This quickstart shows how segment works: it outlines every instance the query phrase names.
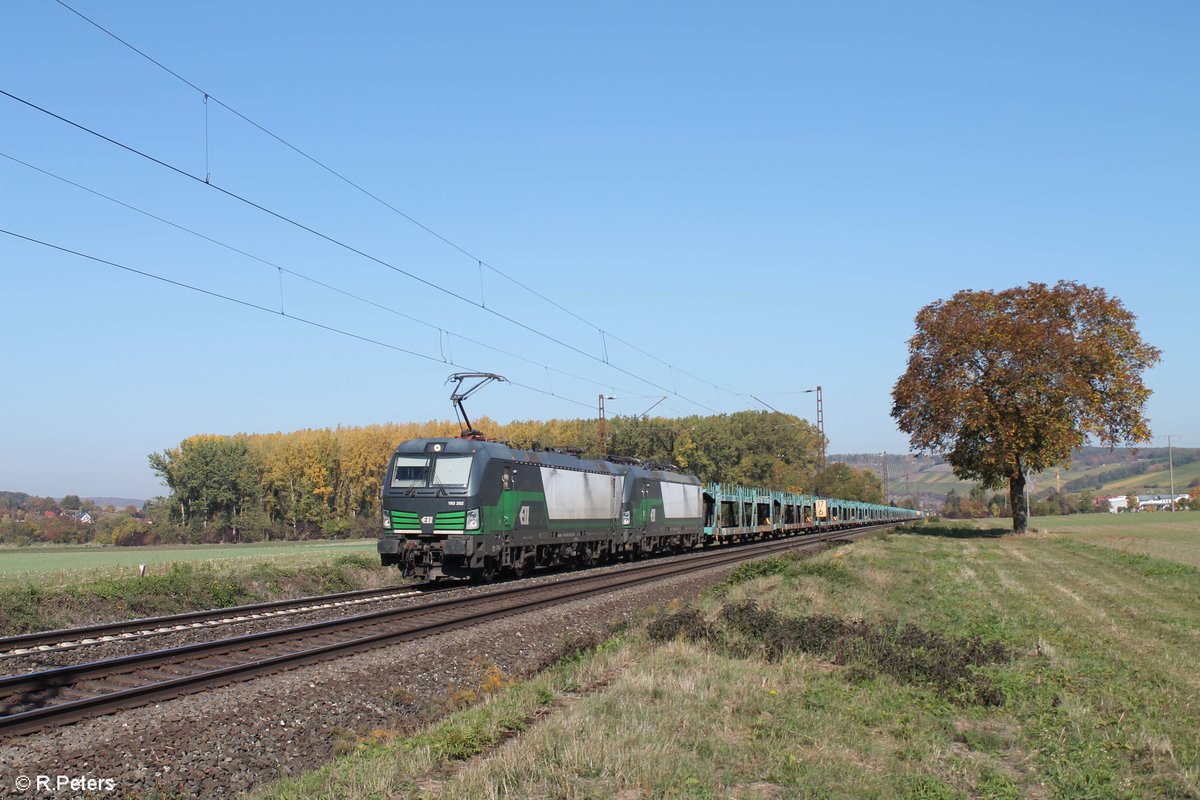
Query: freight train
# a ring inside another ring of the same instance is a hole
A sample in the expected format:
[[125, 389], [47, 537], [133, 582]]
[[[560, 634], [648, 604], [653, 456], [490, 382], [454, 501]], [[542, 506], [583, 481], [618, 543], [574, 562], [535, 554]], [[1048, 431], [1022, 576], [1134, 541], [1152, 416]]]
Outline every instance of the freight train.
[[607, 560], [673, 552], [724, 542], [809, 534], [821, 531], [909, 521], [919, 516], [917, 511], [861, 502], [708, 484], [667, 466], [641, 463], [631, 459], [592, 460], [552, 450], [521, 450], [475, 436], [419, 439], [400, 444], [389, 461], [382, 486], [383, 532], [377, 546], [383, 565], [396, 565], [406, 574], [428, 581], [446, 577], [490, 580], [502, 573], [520, 577], [541, 566], [568, 565], [583, 567]]

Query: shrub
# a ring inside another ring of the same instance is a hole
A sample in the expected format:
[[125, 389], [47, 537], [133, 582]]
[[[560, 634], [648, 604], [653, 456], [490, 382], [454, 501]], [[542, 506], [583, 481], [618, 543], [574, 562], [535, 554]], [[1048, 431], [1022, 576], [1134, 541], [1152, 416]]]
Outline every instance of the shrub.
[[979, 667], [1010, 660], [1009, 649], [997, 641], [986, 641], [978, 637], [952, 638], [911, 625], [887, 621], [877, 624], [820, 613], [791, 619], [749, 601], [725, 605], [718, 615], [716, 624], [709, 624], [696, 609], [687, 609], [652, 620], [646, 632], [653, 641], [666, 641], [680, 638], [703, 643], [739, 658], [756, 654], [775, 662], [792, 653], [806, 653], [821, 656], [847, 668], [847, 676], [854, 680], [885, 674], [901, 682], [925, 685], [960, 703], [996, 706], [1004, 704], [1004, 694]]

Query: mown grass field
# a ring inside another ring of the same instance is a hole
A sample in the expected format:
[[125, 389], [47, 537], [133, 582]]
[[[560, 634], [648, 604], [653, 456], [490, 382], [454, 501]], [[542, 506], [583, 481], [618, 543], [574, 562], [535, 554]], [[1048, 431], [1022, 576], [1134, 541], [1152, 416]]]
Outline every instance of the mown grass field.
[[[1036, 531], [1059, 534], [1087, 543], [1132, 553], [1177, 561], [1200, 569], [1200, 510], [1191, 512], [1116, 514], [1105, 513], [1031, 518], [1029, 526]], [[976, 526], [1008, 531], [1007, 520], [974, 521]]]
[[[1200, 571], [1182, 560], [1131, 552], [1103, 541], [1117, 532], [1166, 553], [1181, 553], [1175, 524], [1131, 516], [1073, 531], [1074, 518], [1063, 520], [1061, 531], [1015, 536], [967, 525], [940, 524], [849, 545], [808, 560], [786, 558], [744, 566], [726, 587], [691, 607], [653, 610], [646, 629], [632, 629], [593, 652], [505, 690], [414, 735], [363, 731], [359, 747], [325, 769], [263, 789], [264, 798], [370, 797], [741, 798], [1200, 798]], [[1038, 519], [1045, 532], [1061, 523]]]
[[56, 584], [129, 572], [140, 564], [157, 565], [185, 562], [221, 562], [228, 566], [280, 561], [287, 563], [299, 563], [311, 559], [350, 553], [374, 553], [377, 540], [287, 542], [219, 545], [186, 545], [127, 548], [90, 546], [54, 546], [0, 547], [0, 582], [37, 578], [38, 582]]
[[[147, 548], [43, 547], [0, 551], [0, 636], [117, 620], [175, 613], [402, 583], [398, 571], [380, 567], [374, 540], [362, 541]], [[146, 576], [138, 577], [136, 564], [148, 564]]]

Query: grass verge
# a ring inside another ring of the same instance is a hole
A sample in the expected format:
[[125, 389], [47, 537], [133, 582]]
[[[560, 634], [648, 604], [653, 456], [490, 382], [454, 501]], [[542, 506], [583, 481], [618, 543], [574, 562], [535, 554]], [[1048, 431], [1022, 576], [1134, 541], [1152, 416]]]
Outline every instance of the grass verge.
[[412, 736], [366, 741], [323, 770], [263, 789], [263, 798], [723, 797], [1085, 798], [1200, 797], [1200, 732], [1195, 725], [1200, 685], [1194, 666], [1200, 659], [1200, 572], [1177, 562], [1124, 552], [1066, 536], [958, 536], [905, 534], [856, 543], [808, 560], [786, 558], [744, 568], [700, 604], [659, 613], [647, 626], [526, 682], [508, 687]]
[[138, 547], [125, 547], [90, 545], [37, 545], [22, 547], [0, 547], [0, 584], [33, 581], [53, 585], [66, 585], [84, 580], [131, 573], [140, 563], [155, 569], [165, 569], [174, 563], [203, 561], [233, 568], [238, 565], [249, 567], [259, 563], [303, 563], [309, 559], [331, 557], [338, 554], [375, 554], [376, 539], [211, 545], [162, 545]]
[[29, 580], [0, 584], [0, 636], [140, 617], [172, 614], [201, 609], [225, 607], [271, 600], [387, 585], [397, 581], [396, 571], [379, 567], [377, 557], [369, 554], [329, 554], [304, 559], [304, 563], [275, 563], [267, 561], [229, 565], [219, 562], [178, 562], [155, 569], [142, 578], [124, 571], [57, 585]]

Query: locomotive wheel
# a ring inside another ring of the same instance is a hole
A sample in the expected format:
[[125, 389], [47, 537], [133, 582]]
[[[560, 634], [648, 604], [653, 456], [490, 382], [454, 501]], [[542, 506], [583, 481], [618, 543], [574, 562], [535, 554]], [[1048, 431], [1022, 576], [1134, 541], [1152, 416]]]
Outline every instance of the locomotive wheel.
[[494, 583], [497, 572], [496, 560], [491, 557], [486, 557], [483, 566], [478, 574], [479, 582], [486, 584]]

